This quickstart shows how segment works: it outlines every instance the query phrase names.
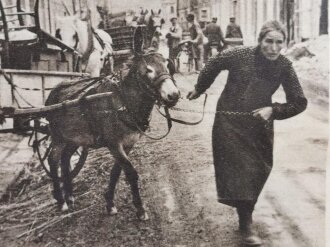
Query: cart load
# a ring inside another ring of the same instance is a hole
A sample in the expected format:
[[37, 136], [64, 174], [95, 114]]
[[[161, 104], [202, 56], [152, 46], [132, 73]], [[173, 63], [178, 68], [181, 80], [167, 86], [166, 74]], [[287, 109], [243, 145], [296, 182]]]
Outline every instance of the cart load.
[[134, 50], [134, 46], [140, 46], [140, 44], [144, 44], [147, 39], [147, 27], [144, 25], [140, 25], [136, 26], [126, 26], [110, 28], [105, 30], [112, 38], [113, 44], [112, 43], [114, 62], [114, 71], [120, 74], [122, 79], [126, 75], [129, 69], [129, 64], [132, 60], [130, 58], [134, 55], [135, 51]]

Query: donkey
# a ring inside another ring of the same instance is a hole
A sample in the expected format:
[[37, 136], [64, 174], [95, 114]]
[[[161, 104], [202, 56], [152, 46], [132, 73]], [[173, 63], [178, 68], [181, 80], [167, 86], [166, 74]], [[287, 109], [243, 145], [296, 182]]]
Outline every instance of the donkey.
[[145, 11], [141, 10], [140, 16], [138, 20], [138, 24], [143, 24], [147, 26], [147, 34], [146, 47], [153, 47], [157, 49], [159, 48], [160, 39], [161, 33], [161, 29], [165, 21], [160, 15], [161, 13], [161, 8], [157, 13], [152, 10], [151, 9], [150, 14], [146, 9]]
[[103, 68], [105, 74], [109, 74], [113, 72], [113, 59], [112, 55], [113, 51], [112, 46], [112, 40], [109, 34], [100, 29], [93, 29], [91, 25], [90, 16], [90, 11], [88, 10], [72, 16], [57, 17], [57, 24], [56, 37], [62, 40], [67, 45], [76, 49], [81, 55], [81, 61], [83, 72], [89, 73], [93, 77], [99, 77]]
[[[180, 95], [173, 78], [174, 69], [172, 64], [160, 54], [152, 50], [142, 51], [142, 42], [136, 41], [134, 49], [136, 53], [132, 61], [132, 65], [128, 74], [123, 80], [116, 84], [111, 81], [111, 76], [106, 77], [93, 87], [92, 92], [99, 93], [113, 91], [113, 96], [109, 98], [100, 100], [91, 104], [86, 103], [82, 106], [69, 108], [64, 111], [48, 116], [53, 148], [48, 158], [53, 184], [53, 195], [62, 211], [66, 210], [73, 205], [72, 184], [69, 168], [70, 158], [79, 145], [88, 148], [94, 148], [107, 147], [115, 160], [114, 165], [111, 171], [109, 185], [105, 195], [107, 209], [110, 215], [116, 214], [117, 210], [113, 202], [116, 184], [122, 171], [123, 170], [130, 185], [134, 204], [137, 210], [138, 219], [145, 220], [149, 219], [140, 197], [138, 182], [138, 174], [128, 157], [130, 151], [148, 126], [151, 112], [155, 103], [159, 102], [171, 108], [178, 102]], [[47, 100], [46, 105], [59, 103], [71, 97], [68, 93], [71, 89], [63, 83], [52, 90]], [[61, 188], [58, 171], [60, 165], [62, 173], [63, 192]]]

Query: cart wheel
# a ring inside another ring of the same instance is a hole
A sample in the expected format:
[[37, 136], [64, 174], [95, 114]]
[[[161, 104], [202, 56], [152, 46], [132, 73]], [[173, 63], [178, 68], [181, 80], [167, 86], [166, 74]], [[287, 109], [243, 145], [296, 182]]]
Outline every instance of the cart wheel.
[[[35, 134], [35, 151], [36, 151], [41, 164], [48, 176], [51, 177], [50, 168], [48, 161], [48, 157], [52, 149], [52, 142], [51, 137], [50, 135], [41, 133], [36, 131]], [[70, 163], [70, 167], [71, 175], [72, 179], [76, 177], [82, 168], [85, 162], [88, 155], [88, 148], [78, 147], [77, 149], [71, 158]], [[61, 178], [61, 173], [59, 173], [59, 177]]]

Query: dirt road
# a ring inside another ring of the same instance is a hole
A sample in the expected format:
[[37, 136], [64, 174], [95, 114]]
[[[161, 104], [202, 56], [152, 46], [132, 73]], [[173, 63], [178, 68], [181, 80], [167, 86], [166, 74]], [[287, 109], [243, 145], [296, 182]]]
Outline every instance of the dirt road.
[[[5, 215], [18, 209], [6, 211], [5, 205], [0, 205], [0, 221], [5, 223], [0, 236], [5, 246], [177, 246], [215, 246], [232, 247], [241, 246], [239, 236], [237, 218], [234, 209], [216, 202], [216, 197], [211, 145], [211, 130], [214, 114], [207, 114], [201, 124], [194, 127], [175, 124], [169, 136], [161, 141], [156, 142], [143, 138], [130, 155], [140, 175], [142, 197], [149, 213], [150, 220], [146, 222], [138, 221], [131, 201], [130, 190], [123, 177], [117, 188], [116, 205], [119, 211], [118, 216], [107, 216], [103, 194], [107, 186], [112, 160], [106, 149], [94, 150], [90, 154], [85, 167], [75, 181], [76, 209], [77, 214], [49, 225], [40, 234], [38, 230], [36, 235], [19, 235], [39, 225], [39, 219], [47, 223], [54, 217], [60, 217], [62, 213], [56, 212], [51, 200], [49, 180], [42, 178], [37, 187], [38, 195], [34, 194], [33, 188], [26, 192], [25, 200], [30, 194], [35, 202], [29, 202], [29, 208], [33, 207], [30, 221], [36, 223], [23, 227], [8, 224]], [[265, 242], [265, 246], [316, 247], [324, 247], [325, 187], [325, 165], [328, 140], [328, 119], [327, 100], [308, 90], [307, 95], [312, 99], [306, 112], [292, 119], [276, 123], [275, 132], [274, 168], [256, 207], [255, 216], [256, 228]], [[208, 111], [214, 111], [216, 102], [226, 77], [223, 73], [209, 90]], [[155, 111], [151, 125], [151, 135], [159, 135], [166, 131], [165, 121]], [[192, 87], [196, 80], [196, 75], [176, 76], [183, 95]], [[198, 110], [202, 107], [202, 98], [192, 102], [182, 100], [178, 107]], [[174, 116], [191, 121], [199, 119], [200, 113], [173, 112]], [[22, 215], [21, 219], [28, 219], [28, 215], [22, 211], [23, 205], [16, 215]], [[18, 197], [14, 202], [19, 203], [23, 200]], [[275, 98], [284, 97], [280, 92]]]

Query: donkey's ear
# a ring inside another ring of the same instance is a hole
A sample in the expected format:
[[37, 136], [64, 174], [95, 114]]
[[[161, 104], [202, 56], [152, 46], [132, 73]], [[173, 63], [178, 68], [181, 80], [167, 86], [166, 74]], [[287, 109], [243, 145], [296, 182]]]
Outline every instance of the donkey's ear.
[[147, 15], [149, 12], [147, 8], [144, 12], [144, 15]]
[[158, 14], [162, 13], [161, 12], [161, 9], [159, 9]]
[[167, 63], [167, 67], [171, 76], [173, 76], [175, 72], [175, 66], [174, 62], [170, 59], [167, 59], [168, 65]]
[[161, 21], [161, 25], [165, 24], [165, 21], [162, 17]]
[[151, 14], [154, 15], [154, 12], [151, 8]]
[[143, 49], [144, 41], [142, 27], [138, 26], [134, 34], [133, 41], [134, 41], [133, 48], [135, 54], [139, 54], [143, 53]]
[[61, 40], [62, 38], [60, 33], [60, 29], [58, 28], [57, 27], [55, 34], [55, 36], [56, 38]]

